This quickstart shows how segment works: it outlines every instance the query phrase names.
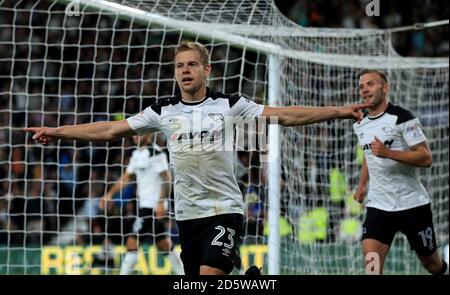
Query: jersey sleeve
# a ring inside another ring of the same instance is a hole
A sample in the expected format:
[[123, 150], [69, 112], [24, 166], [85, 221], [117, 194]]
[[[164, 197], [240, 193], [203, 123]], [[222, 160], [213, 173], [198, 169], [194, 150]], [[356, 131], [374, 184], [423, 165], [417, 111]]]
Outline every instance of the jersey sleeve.
[[234, 96], [229, 100], [232, 104], [230, 111], [231, 111], [231, 115], [234, 117], [255, 118], [261, 116], [262, 113], [264, 109], [264, 105], [261, 105], [256, 103], [245, 97]]
[[127, 119], [128, 122], [132, 130], [136, 132], [139, 136], [150, 132], [154, 132], [159, 131], [160, 125], [160, 117], [151, 107], [147, 107], [146, 109], [139, 113]]
[[403, 137], [408, 146], [412, 146], [422, 142], [426, 141], [426, 138], [421, 128], [421, 126], [420, 122], [418, 118], [414, 118], [412, 119], [407, 121], [403, 123], [399, 126], [401, 130], [402, 134]]

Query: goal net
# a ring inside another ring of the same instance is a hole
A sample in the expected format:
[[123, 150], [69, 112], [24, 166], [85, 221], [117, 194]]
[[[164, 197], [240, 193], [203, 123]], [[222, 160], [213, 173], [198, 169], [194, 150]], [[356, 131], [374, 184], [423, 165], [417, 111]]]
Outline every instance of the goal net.
[[[242, 95], [263, 104], [323, 106], [358, 103], [358, 73], [366, 67], [386, 71], [391, 83], [390, 101], [409, 109], [419, 117], [433, 153], [433, 167], [421, 170], [421, 178], [431, 197], [438, 244], [448, 244], [448, 132], [448, 59], [402, 58], [391, 47], [390, 34], [383, 30], [301, 28], [284, 18], [271, 0], [190, 1], [146, 0], [94, 0], [62, 1], [0, 0], [0, 274], [118, 274], [127, 236], [123, 220], [136, 215], [135, 183], [131, 183], [114, 196], [114, 207], [110, 210], [99, 210], [98, 201], [118, 179], [127, 166], [131, 153], [136, 147], [130, 139], [107, 143], [60, 141], [44, 146], [35, 143], [20, 129], [27, 126], [56, 126], [126, 118], [137, 113], [159, 99], [173, 96], [177, 91], [173, 70], [173, 52], [180, 40], [198, 40], [210, 48], [212, 68], [209, 86], [213, 90]], [[276, 163], [267, 158], [268, 151], [241, 144], [236, 152], [235, 170], [245, 203], [245, 233], [241, 250], [243, 268], [256, 263], [266, 274], [274, 250], [280, 254], [276, 267], [281, 274], [363, 274], [363, 261], [359, 241], [365, 210], [352, 201], [351, 195], [359, 180], [361, 155], [350, 121], [333, 121], [305, 127], [280, 128], [278, 157]], [[425, 273], [404, 237], [397, 235], [387, 260], [386, 273], [411, 274]], [[151, 244], [141, 243], [136, 272], [142, 274], [171, 274], [170, 261]], [[269, 172], [274, 164], [280, 165], [280, 183], [276, 197], [280, 207], [276, 222], [280, 242], [269, 246], [269, 199], [274, 197], [268, 187]], [[163, 218], [173, 243], [178, 244], [178, 234], [172, 213]], [[159, 133], [154, 140], [166, 152], [164, 137]], [[173, 211], [173, 196], [166, 205], [169, 212]], [[242, 129], [238, 133], [252, 133], [256, 130]], [[272, 90], [279, 97], [269, 97]]]

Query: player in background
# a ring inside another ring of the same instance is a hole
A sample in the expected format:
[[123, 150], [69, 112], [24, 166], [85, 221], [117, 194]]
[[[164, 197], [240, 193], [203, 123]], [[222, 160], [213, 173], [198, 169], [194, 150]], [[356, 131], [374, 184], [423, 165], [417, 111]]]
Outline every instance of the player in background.
[[177, 48], [174, 59], [176, 79], [181, 92], [172, 98], [161, 100], [134, 116], [122, 121], [100, 122], [55, 128], [41, 127], [24, 128], [24, 131], [34, 132], [33, 139], [44, 144], [56, 139], [71, 139], [93, 141], [110, 141], [139, 134], [161, 131], [166, 135], [174, 177], [175, 217], [179, 230], [182, 253], [181, 257], [186, 275], [218, 275], [229, 274], [234, 267], [240, 268], [239, 245], [243, 227], [243, 198], [234, 175], [233, 163], [234, 151], [219, 149], [203, 150], [202, 145], [207, 144], [221, 146], [220, 142], [232, 138], [233, 133], [227, 133], [224, 122], [228, 118], [236, 119], [277, 118], [277, 123], [286, 126], [296, 126], [316, 123], [334, 119], [344, 119], [361, 120], [363, 115], [361, 110], [370, 104], [360, 104], [338, 107], [302, 107], [298, 106], [274, 107], [256, 104], [251, 99], [211, 91], [207, 86], [207, 80], [211, 72], [208, 50], [199, 42], [182, 42]]
[[373, 105], [368, 111], [363, 120], [353, 125], [355, 133], [364, 152], [364, 159], [358, 188], [354, 196], [355, 200], [363, 202], [367, 190], [367, 209], [366, 218], [363, 225], [362, 248], [366, 266], [366, 272], [372, 274], [382, 274], [384, 263], [395, 234], [399, 231], [406, 235], [411, 247], [417, 254], [423, 266], [432, 274], [441, 274], [448, 273], [447, 264], [439, 256], [433, 224], [430, 199], [418, 176], [418, 168], [430, 167], [432, 163], [432, 155], [418, 119], [409, 111], [389, 102], [387, 98], [390, 88], [387, 78], [382, 72], [367, 69], [361, 72], [359, 79], [359, 92], [364, 101]]
[[133, 142], [137, 145], [137, 149], [133, 151], [128, 165], [118, 182], [115, 183], [101, 200], [99, 204], [100, 210], [113, 204], [112, 199], [114, 195], [122, 189], [131, 181], [134, 175], [137, 183], [137, 191], [138, 215], [134, 220], [134, 224], [127, 219], [125, 224], [126, 242], [126, 247], [127, 251], [122, 261], [120, 271], [121, 275], [131, 275], [138, 261], [138, 255], [139, 241], [151, 236], [155, 242], [158, 250], [168, 254], [171, 264], [173, 273], [180, 275], [184, 274], [182, 263], [178, 254], [174, 249], [173, 243], [166, 233], [166, 229], [162, 219], [165, 215], [165, 204], [170, 193], [171, 183], [171, 177], [166, 154], [161, 149], [157, 144], [153, 144], [153, 133], [148, 133], [141, 136], [133, 136]]

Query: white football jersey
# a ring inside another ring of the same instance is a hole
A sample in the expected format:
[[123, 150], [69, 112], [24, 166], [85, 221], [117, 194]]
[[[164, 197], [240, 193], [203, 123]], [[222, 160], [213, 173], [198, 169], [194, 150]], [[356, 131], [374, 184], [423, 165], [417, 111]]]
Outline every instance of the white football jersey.
[[129, 164], [126, 169], [127, 173], [136, 175], [137, 188], [137, 192], [139, 208], [155, 208], [160, 197], [162, 181], [160, 177], [160, 173], [169, 170], [168, 162], [166, 154], [157, 146], [153, 144], [153, 146], [141, 148], [134, 150], [130, 159]]
[[248, 118], [252, 119], [258, 117], [263, 113], [264, 105], [259, 105], [244, 97], [234, 96], [212, 92], [208, 89], [206, 97], [199, 102], [187, 102], [182, 100], [180, 96], [173, 97], [154, 104], [138, 114], [127, 119], [130, 126], [138, 134], [143, 134], [147, 132], [162, 131], [168, 140], [168, 149], [170, 153], [170, 162], [174, 175], [175, 214], [177, 220], [186, 220], [233, 213], [243, 214], [243, 198], [235, 178], [233, 166], [234, 160], [234, 151], [223, 148], [224, 138], [233, 139], [232, 132], [227, 132], [227, 119]]
[[376, 136], [381, 141], [390, 149], [400, 151], [407, 151], [412, 146], [420, 143], [426, 141], [426, 137], [422, 131], [419, 120], [408, 111], [402, 108], [389, 103], [385, 112], [375, 117], [370, 117], [366, 115], [360, 123], [354, 123], [353, 127], [364, 153], [369, 173], [369, 183], [366, 206], [376, 208], [387, 211], [397, 211], [409, 209], [430, 203], [430, 199], [418, 176], [418, 168], [404, 164], [400, 162], [386, 158], [378, 157], [372, 154], [370, 145]]

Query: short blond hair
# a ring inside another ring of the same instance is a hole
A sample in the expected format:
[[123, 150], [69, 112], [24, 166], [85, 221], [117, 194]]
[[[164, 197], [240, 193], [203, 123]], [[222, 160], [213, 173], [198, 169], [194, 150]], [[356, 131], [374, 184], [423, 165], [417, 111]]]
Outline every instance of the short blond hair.
[[179, 44], [175, 52], [175, 58], [179, 53], [183, 52], [193, 50], [197, 51], [199, 53], [201, 62], [203, 66], [207, 66], [209, 63], [209, 58], [210, 58], [208, 49], [202, 44], [198, 42], [183, 41], [183, 42]]
[[387, 76], [382, 72], [377, 70], [371, 69], [365, 69], [359, 73], [359, 77], [360, 77], [366, 74], [372, 74], [370, 73], [376, 74], [383, 80], [385, 84], [389, 84], [389, 82]]

